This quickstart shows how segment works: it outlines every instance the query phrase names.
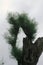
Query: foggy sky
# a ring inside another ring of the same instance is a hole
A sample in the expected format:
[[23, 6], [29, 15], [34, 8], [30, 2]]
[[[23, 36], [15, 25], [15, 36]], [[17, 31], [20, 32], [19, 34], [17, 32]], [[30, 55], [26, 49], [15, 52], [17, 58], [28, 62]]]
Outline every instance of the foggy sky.
[[[38, 26], [37, 26], [37, 35], [36, 38], [43, 36], [43, 0], [0, 0], [0, 61], [2, 61], [5, 62], [5, 65], [17, 65], [17, 62], [13, 60], [15, 60], [10, 58], [9, 56], [10, 56], [11, 46], [7, 44], [7, 42], [5, 41], [5, 39], [4, 39], [4, 34], [7, 31], [7, 28], [9, 28], [9, 24], [7, 23], [7, 20], [6, 20], [7, 15], [9, 12], [14, 12], [15, 13], [15, 12], [18, 12], [21, 13], [21, 12], [25, 12], [28, 13], [28, 14], [30, 18], [35, 18], [36, 22], [38, 23]], [[39, 61], [37, 65], [43, 65], [43, 53], [40, 58]], [[21, 34], [21, 38], [23, 33]], [[9, 61], [9, 60], [11, 60]], [[20, 40], [19, 41], [20, 41]], [[22, 43], [22, 42], [21, 42]], [[16, 62], [16, 63], [15, 63]]]

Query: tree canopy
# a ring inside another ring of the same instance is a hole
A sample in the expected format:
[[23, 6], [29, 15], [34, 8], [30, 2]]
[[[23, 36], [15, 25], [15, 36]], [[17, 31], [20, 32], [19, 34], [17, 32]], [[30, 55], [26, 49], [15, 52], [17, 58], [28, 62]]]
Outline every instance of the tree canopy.
[[30, 19], [26, 13], [16, 14], [9, 13], [7, 18], [8, 20], [8, 22], [11, 26], [9, 30], [10, 36], [6, 35], [7, 40], [10, 45], [11, 43], [12, 49], [12, 51], [11, 52], [14, 57], [19, 61], [21, 62], [22, 55], [22, 51], [16, 47], [16, 44], [17, 36], [19, 32], [19, 28], [21, 27], [28, 38], [28, 39], [32, 41], [35, 37], [36, 31], [37, 31], [36, 26], [37, 25], [35, 21], [32, 19]]

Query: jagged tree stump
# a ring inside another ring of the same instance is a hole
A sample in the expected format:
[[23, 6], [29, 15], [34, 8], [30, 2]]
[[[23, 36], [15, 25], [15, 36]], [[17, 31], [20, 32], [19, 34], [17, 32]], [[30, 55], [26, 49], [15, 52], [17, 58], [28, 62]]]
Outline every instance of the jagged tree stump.
[[22, 65], [36, 65], [42, 52], [43, 50], [43, 37], [37, 39], [35, 43], [33, 44], [27, 37], [23, 39], [23, 58]]

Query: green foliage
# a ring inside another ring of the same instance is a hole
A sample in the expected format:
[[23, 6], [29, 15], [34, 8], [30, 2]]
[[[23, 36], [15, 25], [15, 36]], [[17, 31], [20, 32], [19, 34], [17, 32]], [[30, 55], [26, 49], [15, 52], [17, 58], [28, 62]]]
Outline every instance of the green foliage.
[[20, 48], [14, 47], [13, 46], [11, 53], [18, 61], [20, 61], [22, 57], [22, 50], [18, 49]]
[[[8, 21], [11, 24], [13, 28], [12, 29], [10, 29], [10, 31], [13, 34], [14, 31], [14, 34], [16, 34], [17, 36], [18, 30], [19, 30], [19, 27], [22, 27], [23, 30], [24, 30], [24, 33], [26, 34], [29, 39], [33, 40], [35, 38], [35, 33], [36, 33], [36, 25], [37, 25], [35, 21], [30, 19], [30, 18], [28, 18], [27, 14], [24, 13], [16, 15], [15, 14], [9, 14], [9, 16], [8, 16]], [[13, 30], [13, 29], [15, 29]], [[12, 31], [13, 31], [13, 32]]]
[[16, 41], [17, 37], [16, 39], [17, 36], [14, 36], [14, 37], [6, 35], [5, 38], [6, 40], [7, 38], [7, 42], [10, 44], [11, 44], [12, 47], [15, 47], [16, 45]]
[[23, 29], [25, 34], [26, 34], [29, 39], [33, 40], [35, 38], [35, 34], [37, 29], [36, 30], [36, 25], [37, 25], [35, 21], [28, 18], [27, 14], [21, 14], [18, 18], [19, 23], [22, 28]]
[[9, 30], [8, 30], [10, 34], [11, 35], [6, 35], [6, 38], [9, 44], [11, 44], [12, 48], [11, 54], [19, 61], [17, 62], [21, 62], [22, 55], [22, 51], [16, 47], [16, 44], [17, 36], [19, 32], [19, 28], [21, 27], [26, 35], [27, 35], [28, 39], [33, 40], [35, 38], [36, 28], [36, 22], [35, 21], [30, 19], [31, 18], [28, 18], [27, 14], [24, 13], [20, 14], [14, 14], [10, 13], [9, 15], [8, 13], [8, 19], [7, 17], [8, 21], [8, 22], [11, 26]]

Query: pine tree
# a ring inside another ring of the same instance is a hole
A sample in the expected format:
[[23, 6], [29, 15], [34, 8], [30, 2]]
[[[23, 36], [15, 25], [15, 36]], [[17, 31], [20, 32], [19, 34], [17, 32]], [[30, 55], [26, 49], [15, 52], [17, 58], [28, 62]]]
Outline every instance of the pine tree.
[[[37, 28], [36, 24], [37, 25], [35, 21], [34, 20], [29, 18], [27, 15], [27, 14], [24, 13], [20, 14], [14, 14], [10, 13], [9, 15], [8, 13], [8, 17], [7, 20], [8, 18], [8, 23], [11, 25], [9, 31], [10, 35], [8, 36], [7, 34], [6, 38], [8, 42], [12, 47], [11, 54], [17, 59], [18, 63], [18, 65], [36, 65], [36, 64], [38, 60], [37, 61], [38, 56], [38, 52], [36, 52], [38, 47], [38, 51], [39, 51], [39, 47], [37, 46], [38, 44], [38, 43], [33, 44], [32, 42], [35, 38], [35, 35], [37, 30], [36, 26]], [[26, 35], [26, 38], [23, 39], [23, 50], [17, 48], [16, 46], [17, 36], [19, 32], [19, 28], [21, 27]], [[24, 63], [24, 57], [27, 57], [25, 59], [26, 61]], [[42, 47], [43, 46], [40, 47], [41, 49]], [[28, 53], [27, 51], [28, 49]], [[37, 56], [37, 58], [35, 57]], [[41, 45], [39, 45], [39, 46], [40, 46]], [[26, 46], [27, 46], [27, 47], [26, 48]], [[27, 50], [26, 51], [26, 49], [27, 49]], [[41, 52], [40, 51], [40, 53], [41, 53]], [[28, 62], [28, 60], [29, 60], [29, 61]], [[36, 55], [35, 55], [35, 54], [36, 54]]]

